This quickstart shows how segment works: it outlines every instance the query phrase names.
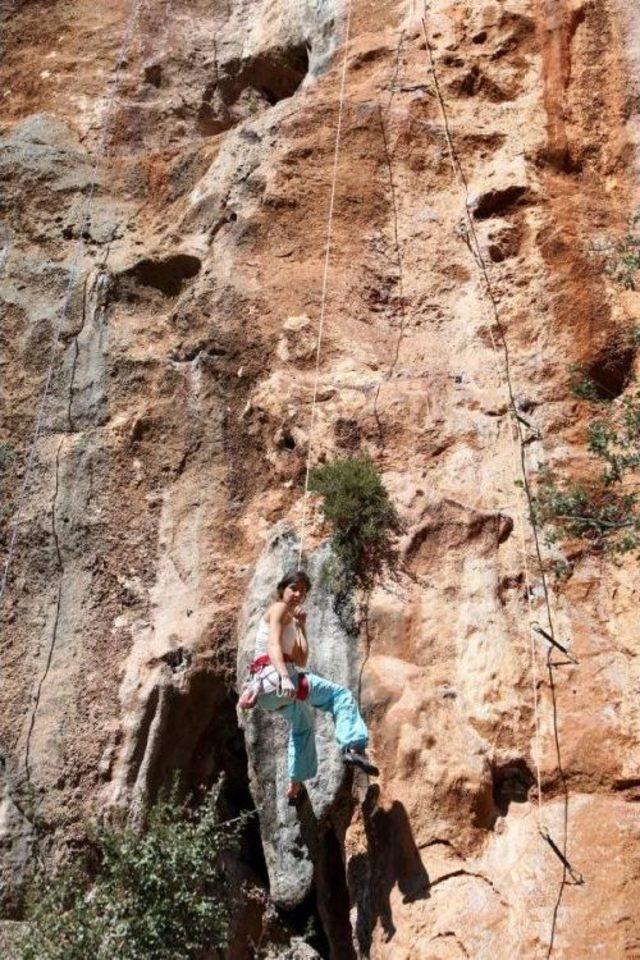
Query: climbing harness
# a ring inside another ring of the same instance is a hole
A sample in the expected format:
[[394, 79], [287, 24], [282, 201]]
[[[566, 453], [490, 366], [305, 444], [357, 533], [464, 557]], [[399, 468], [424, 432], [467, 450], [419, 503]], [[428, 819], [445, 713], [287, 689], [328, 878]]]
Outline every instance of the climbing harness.
[[526, 460], [526, 446], [534, 437], [525, 437], [522, 428], [533, 429], [518, 409], [512, 382], [510, 355], [498, 305], [471, 212], [468, 184], [454, 145], [445, 102], [439, 83], [427, 25], [428, 6], [425, 0], [422, 24], [429, 61], [429, 66], [443, 122], [445, 137], [453, 171], [463, 193], [465, 216], [463, 237], [481, 273], [492, 314], [501, 341], [504, 365], [501, 369], [498, 361], [499, 351], [490, 322], [488, 329], [497, 367], [506, 386], [517, 437], [510, 433], [514, 455], [519, 444], [519, 460], [529, 517], [542, 585], [549, 630], [543, 630], [533, 619], [532, 596], [526, 545], [524, 511], [519, 511], [519, 522], [527, 601], [528, 605], [535, 734], [535, 749], [534, 762], [536, 769], [538, 830], [563, 865], [563, 874], [554, 910], [547, 959], [552, 955], [557, 916], [567, 875], [576, 883], [584, 883], [582, 875], [572, 867], [567, 856], [568, 834], [568, 790], [562, 766], [557, 719], [557, 705], [553, 673], [554, 663], [547, 657], [553, 717], [553, 726], [558, 769], [563, 786], [564, 804], [562, 849], [555, 842], [543, 822], [542, 801], [539, 703], [535, 633], [540, 634], [554, 646], [562, 649], [572, 664], [577, 662], [564, 646], [556, 642], [550, 600], [533, 506], [533, 501]]
[[97, 184], [100, 163], [106, 155], [114, 107], [123, 69], [127, 63], [129, 50], [136, 33], [136, 29], [141, 10], [148, 0], [132, 0], [124, 35], [116, 63], [111, 88], [105, 103], [102, 133], [90, 178], [90, 186], [78, 225], [78, 237], [62, 306], [55, 324], [43, 389], [38, 404], [33, 432], [21, 487], [17, 499], [4, 569], [0, 583], [0, 605], [4, 596], [15, 551], [21, 514], [29, 487], [34, 466], [36, 449], [42, 429], [48, 396], [53, 380], [58, 348], [64, 323], [67, 317], [81, 269], [81, 259], [85, 246], [85, 238], [91, 223], [91, 215]]
[[351, 23], [352, 9], [352, 0], [347, 0], [347, 6], [343, 60], [340, 84], [333, 164], [332, 181], [327, 219], [324, 265], [321, 293], [321, 299], [315, 356], [314, 384], [311, 408], [311, 415], [306, 464], [301, 527], [298, 556], [298, 566], [301, 566], [305, 539], [309, 494], [309, 485], [314, 434], [316, 425], [316, 416], [321, 350], [326, 313], [336, 191], [343, 118]]
[[[249, 668], [249, 675], [242, 688], [238, 703], [241, 709], [252, 709], [256, 704], [260, 695], [275, 694], [283, 699], [282, 678], [267, 654], [254, 659]], [[290, 677], [298, 680], [295, 699], [302, 701], [307, 700], [309, 693], [309, 687], [307, 678], [295, 665], [292, 657], [287, 654], [283, 654], [284, 663], [288, 665]]]

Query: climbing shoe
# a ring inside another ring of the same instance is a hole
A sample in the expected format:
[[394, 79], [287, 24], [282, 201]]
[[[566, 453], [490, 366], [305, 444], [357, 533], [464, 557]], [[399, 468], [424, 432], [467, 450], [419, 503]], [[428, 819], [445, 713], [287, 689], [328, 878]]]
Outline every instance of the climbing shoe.
[[365, 753], [354, 748], [348, 748], [343, 751], [343, 763], [356, 767], [371, 776], [379, 776], [379, 770], [375, 765], [370, 762]]

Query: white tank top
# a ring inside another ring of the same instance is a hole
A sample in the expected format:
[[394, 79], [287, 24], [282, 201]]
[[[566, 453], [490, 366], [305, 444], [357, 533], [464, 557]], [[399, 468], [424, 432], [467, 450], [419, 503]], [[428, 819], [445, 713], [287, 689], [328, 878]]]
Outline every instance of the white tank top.
[[[270, 631], [270, 625], [261, 617], [256, 635], [255, 652], [255, 658], [267, 655], [268, 651], [268, 643]], [[293, 650], [297, 637], [295, 625], [292, 620], [290, 623], [284, 626], [282, 634], [281, 645], [283, 653], [290, 655]]]

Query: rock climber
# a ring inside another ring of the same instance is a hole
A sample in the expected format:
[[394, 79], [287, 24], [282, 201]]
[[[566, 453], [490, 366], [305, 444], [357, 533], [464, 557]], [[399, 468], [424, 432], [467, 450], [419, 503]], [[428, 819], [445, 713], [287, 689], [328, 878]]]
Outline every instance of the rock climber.
[[368, 731], [353, 694], [346, 688], [305, 670], [309, 654], [305, 612], [302, 607], [312, 584], [304, 571], [294, 570], [286, 574], [277, 585], [277, 598], [260, 619], [256, 638], [255, 657], [250, 668], [250, 678], [244, 687], [239, 700], [240, 708], [249, 709], [257, 703], [267, 711], [276, 711], [290, 722], [288, 753], [289, 784], [287, 794], [290, 805], [297, 806], [303, 796], [303, 783], [317, 774], [317, 755], [313, 723], [313, 708], [331, 713], [335, 727], [335, 734], [345, 764], [360, 768], [368, 774], [377, 776], [378, 770], [367, 758]]

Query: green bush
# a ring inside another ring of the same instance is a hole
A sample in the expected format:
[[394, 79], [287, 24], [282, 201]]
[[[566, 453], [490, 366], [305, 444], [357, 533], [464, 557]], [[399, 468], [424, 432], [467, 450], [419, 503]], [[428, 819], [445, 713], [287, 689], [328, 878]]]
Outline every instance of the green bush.
[[605, 252], [604, 263], [605, 273], [625, 288], [631, 290], [637, 290], [637, 274], [640, 267], [640, 235], [638, 231], [638, 226], [640, 222], [640, 214], [636, 213], [630, 218], [627, 232], [623, 239], [615, 243]]
[[547, 526], [547, 539], [550, 544], [566, 538], [582, 539], [593, 546], [611, 553], [623, 553], [640, 548], [640, 520], [637, 497], [634, 493], [620, 494], [601, 483], [561, 485], [549, 476], [538, 488], [535, 504], [535, 514], [537, 521]]
[[196, 960], [226, 946], [230, 912], [230, 897], [219, 855], [236, 841], [244, 820], [228, 824], [218, 822], [215, 795], [211, 795], [195, 814], [172, 799], [160, 801], [150, 812], [146, 829], [141, 833], [126, 825], [101, 824], [95, 835], [100, 864], [93, 882], [89, 882], [86, 870], [76, 864], [49, 875], [39, 873], [32, 882], [27, 913], [30, 928], [18, 946], [18, 960]]
[[327, 570], [333, 591], [340, 597], [347, 597], [356, 589], [369, 590], [388, 567], [392, 568], [395, 562], [394, 536], [400, 531], [399, 518], [375, 465], [367, 456], [337, 460], [312, 470], [309, 488], [323, 498], [322, 508], [325, 519], [332, 527], [332, 551], [334, 559]]
[[546, 526], [548, 531], [547, 537], [550, 543], [568, 537], [582, 539], [590, 544], [615, 554], [640, 549], [640, 507], [637, 490], [640, 484], [625, 479], [640, 468], [640, 392], [636, 391], [618, 402], [607, 405], [606, 411], [587, 427], [587, 449], [601, 466], [599, 474], [588, 481], [574, 482], [545, 473], [540, 478], [535, 499], [535, 514], [537, 521]]

